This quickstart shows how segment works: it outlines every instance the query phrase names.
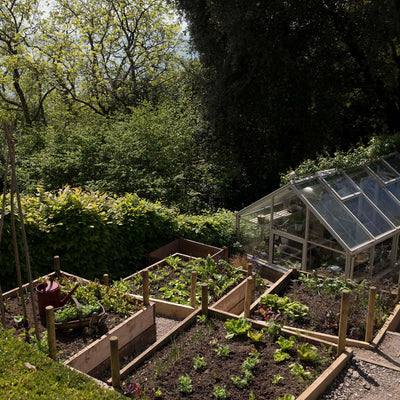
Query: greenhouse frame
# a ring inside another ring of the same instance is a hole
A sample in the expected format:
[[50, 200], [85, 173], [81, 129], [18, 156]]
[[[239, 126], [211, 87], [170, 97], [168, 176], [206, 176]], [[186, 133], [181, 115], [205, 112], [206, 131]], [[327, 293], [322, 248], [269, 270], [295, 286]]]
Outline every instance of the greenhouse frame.
[[273, 266], [331, 273], [358, 280], [367, 279], [376, 279], [398, 268], [400, 225], [400, 154], [392, 153], [366, 164], [345, 170], [331, 170], [321, 171], [307, 178], [296, 180], [293, 172], [293, 179], [287, 184], [236, 213], [236, 225], [239, 241], [243, 243], [248, 253], [263, 263]]

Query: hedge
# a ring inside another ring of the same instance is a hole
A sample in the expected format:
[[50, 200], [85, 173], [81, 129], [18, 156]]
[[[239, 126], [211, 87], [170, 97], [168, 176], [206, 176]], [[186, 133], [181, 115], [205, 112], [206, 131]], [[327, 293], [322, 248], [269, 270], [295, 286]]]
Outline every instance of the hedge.
[[[88, 192], [75, 188], [66, 187], [56, 192], [47, 192], [40, 188], [34, 195], [22, 195], [21, 201], [28, 240], [33, 277], [37, 277], [51, 272], [53, 268], [53, 255], [60, 255], [62, 269], [86, 278], [92, 279], [108, 272], [113, 280], [126, 276], [143, 267], [146, 254], [179, 237], [190, 239], [217, 246], [230, 245], [235, 241], [234, 214], [224, 209], [212, 214], [198, 215], [179, 214], [176, 210], [164, 207], [159, 203], [151, 203], [133, 194], [127, 194], [122, 197], [111, 197], [103, 193], [95, 192]], [[0, 246], [0, 276], [3, 290], [17, 286], [14, 254], [11, 236], [10, 219], [10, 205], [7, 204], [4, 229]], [[27, 277], [22, 248], [22, 241], [19, 239], [23, 276]]]

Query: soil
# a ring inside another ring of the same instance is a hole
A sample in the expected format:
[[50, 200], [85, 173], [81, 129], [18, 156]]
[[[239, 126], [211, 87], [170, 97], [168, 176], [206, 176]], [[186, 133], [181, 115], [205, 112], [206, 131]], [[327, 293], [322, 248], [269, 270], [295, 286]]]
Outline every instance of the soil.
[[[255, 399], [276, 399], [288, 393], [297, 396], [308, 386], [309, 382], [295, 378], [290, 372], [289, 365], [299, 361], [295, 347], [290, 350], [291, 358], [281, 363], [274, 362], [273, 355], [278, 346], [265, 334], [262, 342], [254, 344], [248, 337], [229, 340], [225, 338], [226, 334], [224, 323], [215, 319], [202, 323], [198, 322], [172, 340], [170, 344], [159, 351], [148, 361], [130, 376], [129, 382], [140, 387], [142, 393], [150, 394], [155, 390], [161, 390], [163, 400], [182, 398], [200, 400], [213, 397], [214, 386], [226, 387], [230, 399], [250, 399], [252, 391]], [[243, 377], [241, 366], [243, 362], [252, 351], [257, 351], [260, 356], [260, 362], [252, 371], [254, 379], [247, 388], [238, 389], [231, 380], [231, 375]], [[179, 390], [178, 378], [186, 375], [190, 376], [193, 386], [192, 394], [183, 395]], [[216, 344], [229, 345], [230, 355], [226, 357], [217, 357], [215, 350]], [[195, 370], [193, 366], [193, 358], [199, 355], [203, 357], [207, 364], [203, 371]], [[301, 362], [303, 366], [315, 376], [324, 369]], [[272, 378], [278, 374], [284, 378], [278, 383], [272, 384]], [[319, 348], [320, 353], [323, 358], [327, 356], [326, 349]], [[128, 381], [124, 381], [125, 389]], [[328, 366], [330, 361], [323, 365]]]
[[[314, 330], [323, 333], [337, 335], [339, 322], [341, 299], [340, 297], [328, 296], [311, 295], [299, 282], [293, 281], [281, 295], [289, 297], [293, 301], [297, 301], [309, 307], [310, 316], [309, 320], [298, 322], [284, 320], [285, 324], [293, 327]], [[368, 290], [366, 289], [362, 299], [350, 295], [350, 308], [348, 320], [348, 337], [357, 340], [364, 340], [368, 300]], [[381, 315], [377, 315], [374, 327], [374, 336], [384, 323], [384, 319], [380, 318], [383, 314], [382, 312]], [[392, 310], [394, 305], [393, 299], [386, 294], [382, 294], [380, 297]], [[262, 317], [258, 315], [257, 310], [253, 313], [253, 317], [260, 320]]]
[[[101, 323], [93, 328], [81, 328], [70, 330], [56, 330], [57, 350], [59, 359], [63, 361], [67, 359], [91, 343], [122, 322], [127, 317], [124, 317], [112, 312], [107, 312], [105, 317]], [[5, 301], [6, 323], [6, 329], [14, 328], [13, 335], [17, 337], [25, 337], [25, 330], [22, 325], [18, 326], [14, 320], [14, 316], [23, 315], [22, 308], [19, 297], [10, 298]], [[35, 328], [30, 297], [26, 294], [25, 299], [26, 308], [28, 319], [28, 328]], [[38, 322], [39, 331], [40, 335], [46, 331], [46, 326], [42, 324], [37, 313], [36, 318]], [[38, 308], [36, 304], [36, 310], [38, 313]]]

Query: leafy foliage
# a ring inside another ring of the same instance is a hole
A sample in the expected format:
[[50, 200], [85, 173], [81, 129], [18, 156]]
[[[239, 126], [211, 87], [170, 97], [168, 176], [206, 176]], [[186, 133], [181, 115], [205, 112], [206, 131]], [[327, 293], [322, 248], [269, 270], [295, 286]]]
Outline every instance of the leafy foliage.
[[229, 319], [225, 322], [225, 326], [227, 334], [226, 337], [227, 339], [231, 339], [236, 336], [245, 335], [251, 328], [251, 322], [246, 319], [248, 318], [242, 317], [241, 317], [237, 319]]
[[[82, 190], [66, 187], [56, 192], [47, 192], [39, 188], [35, 194], [22, 196], [22, 203], [34, 277], [46, 274], [54, 255], [60, 255], [62, 267], [69, 272], [90, 279], [108, 272], [114, 280], [143, 267], [145, 254], [180, 236], [221, 247], [234, 241], [234, 226], [232, 213], [225, 211], [204, 215], [196, 215], [180, 214], [175, 210], [164, 207], [159, 203], [150, 203], [133, 194], [128, 194], [123, 197], [111, 197], [99, 192], [86, 192]], [[0, 262], [3, 267], [0, 272], [3, 290], [14, 287], [16, 282], [10, 226], [10, 205], [7, 204], [5, 223], [0, 252]]]
[[275, 312], [287, 315], [291, 320], [298, 321], [305, 320], [309, 318], [309, 310], [307, 306], [295, 301], [292, 302], [288, 297], [281, 297], [276, 294], [268, 294], [265, 296], [261, 297], [260, 301], [263, 306], [269, 307]]
[[187, 376], [180, 376], [178, 379], [179, 386], [179, 390], [181, 393], [188, 394], [192, 392], [193, 390], [192, 380], [191, 380], [190, 376], [186, 375]]

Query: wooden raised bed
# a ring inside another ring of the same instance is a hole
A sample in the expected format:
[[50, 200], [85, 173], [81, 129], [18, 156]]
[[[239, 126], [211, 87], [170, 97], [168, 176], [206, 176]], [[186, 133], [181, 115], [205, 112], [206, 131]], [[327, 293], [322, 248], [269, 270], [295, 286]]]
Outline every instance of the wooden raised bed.
[[[144, 364], [149, 365], [156, 364], [161, 361], [152, 360], [152, 357], [160, 353], [164, 347], [171, 343], [178, 342], [179, 335], [184, 333], [188, 329], [196, 323], [197, 317], [201, 314], [201, 310], [195, 310], [173, 330], [169, 334], [164, 336], [122, 369], [120, 373], [122, 379], [130, 375], [130, 381], [138, 384], [142, 384], [136, 374]], [[297, 400], [316, 400], [320, 394], [324, 392], [330, 384], [342, 370], [353, 354], [347, 348], [345, 352], [335, 359], [323, 372], [320, 376], [310, 383], [306, 389], [297, 397]], [[224, 321], [230, 318], [238, 318], [237, 316], [229, 313], [215, 310], [210, 308], [208, 313], [208, 317]], [[257, 321], [252, 321], [253, 328], [258, 330], [263, 328], [265, 324], [261, 324]], [[212, 383], [214, 374], [213, 369], [216, 367], [210, 363], [210, 370], [207, 372]], [[198, 373], [189, 370], [189, 375], [195, 378]], [[282, 334], [286, 336], [291, 335], [291, 332], [286, 332], [283, 329]], [[232, 389], [233, 385], [230, 381], [231, 386], [227, 385], [227, 390]], [[106, 382], [111, 385], [112, 382], [111, 378]], [[289, 386], [286, 393], [290, 393], [291, 389]], [[172, 398], [168, 393], [165, 398]], [[207, 386], [211, 387], [211, 395], [212, 393], [212, 387], [211, 383]], [[175, 398], [180, 398], [178, 392]], [[210, 340], [210, 344], [213, 336], [211, 333]], [[235, 375], [238, 371], [231, 371]], [[258, 393], [255, 398], [263, 394]], [[246, 390], [252, 390], [251, 386]]]
[[[82, 349], [77, 353], [65, 361], [64, 365], [75, 369], [83, 373], [91, 375], [96, 375], [98, 371], [109, 366], [110, 362], [110, 358], [109, 337], [116, 336], [119, 338], [119, 348], [120, 358], [132, 352], [132, 348], [142, 348], [156, 341], [155, 308], [155, 304], [151, 301], [148, 306], [132, 315], [116, 326], [98, 339]], [[3, 294], [3, 299], [12, 298], [19, 295], [19, 288], [15, 288]], [[76, 279], [82, 283], [89, 282], [88, 280], [76, 276], [62, 271], [59, 271], [62, 275]], [[24, 293], [26, 292], [29, 284], [23, 284]], [[141, 297], [135, 296], [130, 296], [141, 302]], [[35, 286], [41, 279], [37, 279], [33, 282]], [[48, 275], [55, 276], [54, 272]], [[178, 313], [174, 309], [172, 313]]]
[[208, 245], [195, 241], [182, 238], [179, 238], [158, 249], [151, 252], [146, 255], [147, 265], [150, 265], [165, 258], [170, 255], [177, 253], [194, 257], [198, 257], [205, 258], [209, 255], [216, 261], [220, 259], [228, 260], [228, 251], [227, 247], [220, 248], [213, 246]]
[[[395, 329], [400, 323], [400, 305], [396, 305], [388, 318], [376, 334], [374, 338], [370, 342], [348, 338], [346, 338], [346, 345], [351, 346], [369, 349], [374, 348], [380, 341], [386, 332], [386, 331]], [[295, 334], [299, 332], [311, 338], [336, 345], [338, 342], [338, 336], [321, 332], [317, 332], [314, 330], [303, 329], [298, 327], [284, 326], [288, 333]], [[297, 279], [300, 271], [291, 269], [270, 287], [263, 295], [264, 296], [268, 294], [282, 294], [293, 279]], [[260, 298], [255, 300], [251, 305], [251, 312], [255, 311], [259, 305], [261, 296]], [[365, 317], [365, 324], [367, 321], [367, 314]]]

